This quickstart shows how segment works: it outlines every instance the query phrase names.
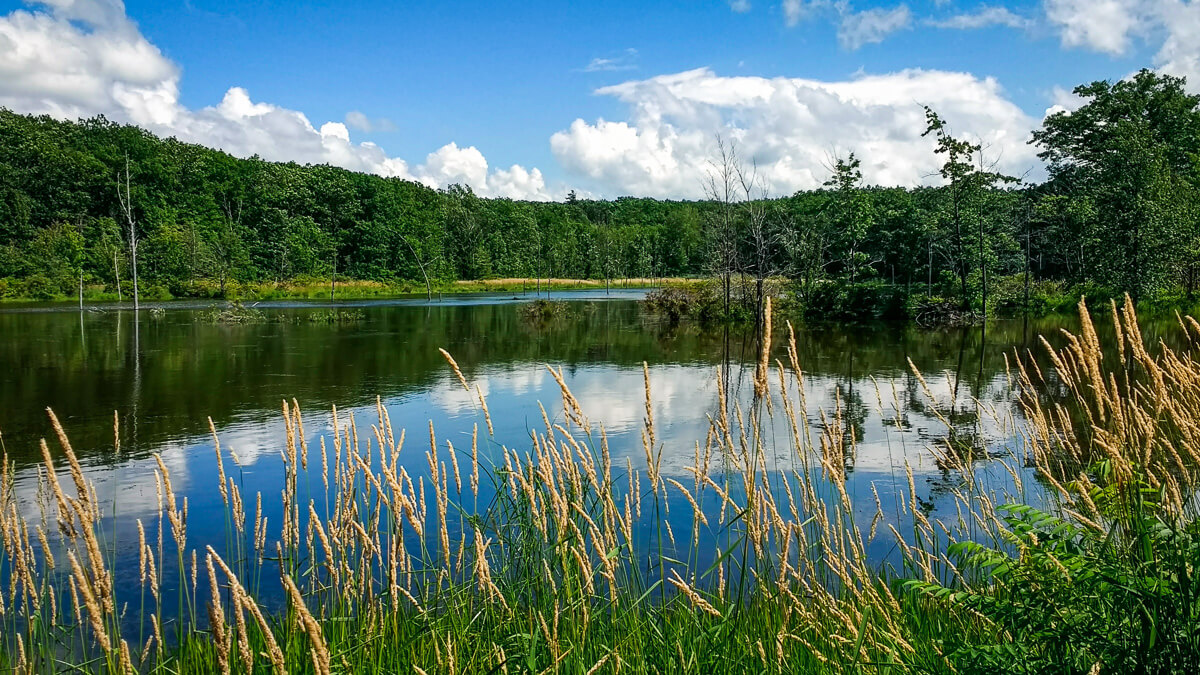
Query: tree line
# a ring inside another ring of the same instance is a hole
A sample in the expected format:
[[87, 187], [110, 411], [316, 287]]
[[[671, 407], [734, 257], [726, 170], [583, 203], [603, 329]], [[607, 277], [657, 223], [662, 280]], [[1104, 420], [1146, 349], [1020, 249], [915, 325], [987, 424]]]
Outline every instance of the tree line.
[[713, 277], [721, 280], [727, 305], [735, 283], [755, 282], [751, 297], [760, 304], [765, 279], [787, 277], [801, 302], [830, 312], [932, 299], [976, 313], [1006, 304], [1031, 304], [1050, 295], [1130, 293], [1139, 298], [1195, 294], [1200, 277], [1200, 97], [1187, 93], [1184, 80], [1144, 70], [1125, 80], [1077, 86], [1080, 108], [1047, 116], [1031, 137], [1047, 167], [1047, 179], [1035, 184], [995, 171], [988, 147], [954, 134], [951, 121], [926, 108], [925, 132], [941, 164], [940, 185], [908, 188], [866, 186], [855, 154], [831, 159], [828, 179], [820, 188], [776, 197], [732, 145], [717, 140], [703, 200], [671, 201], [643, 198], [581, 199], [571, 192], [562, 202], [541, 203], [481, 198], [463, 184], [437, 190], [406, 180], [357, 173], [334, 167], [244, 159], [100, 118], [72, 122], [0, 111], [0, 297], [50, 298], [88, 294], [123, 297], [228, 296], [242, 285], [315, 278], [438, 283], [462, 279], [527, 278]]

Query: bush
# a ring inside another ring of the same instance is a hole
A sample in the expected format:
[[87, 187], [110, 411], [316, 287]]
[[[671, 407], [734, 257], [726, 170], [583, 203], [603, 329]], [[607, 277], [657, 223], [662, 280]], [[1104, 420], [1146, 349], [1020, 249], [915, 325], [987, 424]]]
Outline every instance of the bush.
[[141, 301], [166, 301], [170, 300], [174, 297], [166, 285], [159, 283], [146, 283], [144, 282], [140, 284], [139, 292]]
[[44, 274], [38, 273], [30, 276], [25, 279], [21, 295], [30, 298], [38, 300], [52, 300], [62, 296], [61, 290], [56, 283]]
[[908, 317], [918, 324], [924, 326], [959, 326], [974, 325], [980, 321], [981, 316], [975, 312], [963, 309], [962, 304], [960, 300], [936, 296], [932, 297], [921, 294], [909, 296], [907, 304]]
[[[724, 323], [734, 324], [753, 323], [756, 317], [756, 305], [758, 301], [755, 282], [747, 277], [739, 278], [735, 277], [732, 281], [729, 303], [727, 310], [721, 280], [715, 278], [683, 285], [674, 285], [649, 292], [642, 302], [644, 311], [673, 323], [685, 318], [697, 321], [703, 324]], [[781, 313], [788, 307], [792, 294], [788, 292], [787, 283], [778, 277], [764, 281], [764, 296], [771, 298], [777, 311]]]
[[555, 301], [543, 299], [539, 299], [521, 306], [520, 313], [522, 318], [531, 323], [541, 324], [567, 316], [569, 309], [568, 304], [563, 301]]
[[686, 317], [703, 313], [703, 307], [711, 303], [712, 299], [699, 292], [699, 287], [667, 287], [648, 292], [642, 302], [643, 309], [650, 313], [661, 317], [673, 323]]
[[903, 287], [878, 281], [852, 283], [827, 282], [817, 285], [809, 292], [804, 304], [804, 316], [809, 319], [824, 321], [844, 321], [910, 318], [907, 293]]

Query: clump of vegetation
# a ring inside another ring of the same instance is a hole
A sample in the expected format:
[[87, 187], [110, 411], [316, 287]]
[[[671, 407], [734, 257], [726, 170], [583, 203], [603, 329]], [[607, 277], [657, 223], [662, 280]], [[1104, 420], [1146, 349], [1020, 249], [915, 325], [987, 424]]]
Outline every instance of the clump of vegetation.
[[266, 315], [262, 312], [253, 308], [247, 307], [241, 302], [234, 300], [222, 305], [216, 305], [200, 312], [198, 316], [199, 320], [207, 323], [220, 324], [245, 324], [262, 323], [267, 320]]
[[357, 323], [364, 320], [366, 315], [362, 310], [327, 309], [314, 312], [307, 316], [307, 322], [315, 324], [346, 324]]
[[840, 283], [829, 282], [811, 287], [803, 301], [803, 315], [807, 320], [844, 322], [848, 321], [885, 319], [893, 320], [910, 318], [903, 288], [879, 281]]
[[570, 306], [567, 302], [543, 299], [538, 299], [520, 306], [519, 314], [525, 321], [535, 324], [543, 324], [566, 317], [570, 312]]
[[[733, 276], [730, 281], [728, 298], [724, 293], [723, 282], [718, 279], [695, 281], [684, 284], [675, 284], [649, 292], [642, 301], [643, 311], [652, 316], [674, 323], [684, 319], [694, 320], [702, 324], [730, 324], [753, 323], [758, 312], [757, 308], [759, 300], [757, 280], [744, 276]], [[789, 294], [787, 280], [777, 277], [763, 280], [761, 301], [765, 302], [769, 297], [778, 307], [781, 303], [788, 307]]]
[[907, 315], [916, 323], [923, 326], [968, 326], [976, 324], [983, 320], [982, 315], [974, 311], [963, 309], [960, 303], [941, 297], [930, 297], [922, 295], [909, 298], [906, 307]]
[[990, 637], [974, 633], [945, 635], [940, 642], [961, 672], [993, 672], [1002, 673], [1091, 672], [1100, 663], [1102, 672], [1139, 673], [1182, 673], [1200, 670], [1200, 618], [1195, 607], [1200, 598], [1200, 530], [1195, 519], [1170, 513], [1161, 500], [1161, 492], [1139, 478], [1126, 485], [1109, 484], [1105, 489], [1093, 484], [1087, 488], [1100, 518], [1060, 516], [1023, 504], [1009, 504], [999, 509], [1010, 538], [1003, 547], [991, 547], [964, 540], [948, 547], [949, 556], [956, 561], [968, 583], [948, 586], [917, 581], [907, 582], [906, 588], [930, 599], [945, 612], [976, 614], [1002, 631]]
[[676, 322], [686, 317], [704, 314], [711, 299], [705, 298], [696, 285], [688, 285], [663, 288], [648, 292], [642, 302], [643, 309], [650, 314], [661, 317], [671, 322]]

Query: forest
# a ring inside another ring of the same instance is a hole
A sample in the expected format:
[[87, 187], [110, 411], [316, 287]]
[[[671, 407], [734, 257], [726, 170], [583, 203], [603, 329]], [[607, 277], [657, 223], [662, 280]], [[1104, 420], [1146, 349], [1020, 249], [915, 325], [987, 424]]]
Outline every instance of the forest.
[[1081, 108], [1047, 116], [1031, 138], [1046, 166], [1046, 179], [1038, 184], [995, 172], [988, 148], [953, 134], [953, 123], [927, 107], [925, 132], [942, 168], [938, 186], [880, 187], [865, 184], [856, 155], [836, 158], [822, 187], [786, 196], [771, 195], [733, 145], [716, 138], [705, 200], [673, 201], [628, 197], [600, 201], [565, 194], [562, 202], [543, 203], [481, 198], [463, 184], [438, 190], [410, 181], [357, 173], [334, 167], [244, 159], [100, 118], [72, 122], [0, 111], [0, 299], [130, 299], [137, 284], [139, 298], [237, 297], [256, 285], [337, 279], [417, 284], [421, 289], [449, 281], [500, 278], [706, 277], [723, 280], [727, 298], [731, 279], [784, 279], [800, 304], [819, 314], [911, 315], [920, 304], [941, 303], [977, 313], [1072, 308], [1075, 299], [1131, 293], [1135, 300], [1176, 304], [1193, 298], [1200, 280], [1200, 98], [1187, 92], [1185, 80], [1144, 70], [1121, 82], [1098, 81], [1075, 88]]

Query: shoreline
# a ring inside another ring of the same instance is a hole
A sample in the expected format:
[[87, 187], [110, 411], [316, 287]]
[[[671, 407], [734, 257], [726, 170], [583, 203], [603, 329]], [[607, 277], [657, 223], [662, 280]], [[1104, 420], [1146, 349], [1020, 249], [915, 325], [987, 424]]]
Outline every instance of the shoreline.
[[[233, 287], [234, 292], [224, 294], [203, 292], [177, 295], [156, 292], [143, 294], [140, 302], [147, 307], [192, 302], [320, 301], [335, 304], [345, 301], [378, 300], [427, 300], [429, 295], [424, 284], [411, 282], [338, 281], [332, 301], [329, 296], [330, 280], [315, 280], [257, 284]], [[432, 287], [432, 295], [454, 297], [473, 294], [502, 293], [519, 293], [526, 295], [573, 291], [642, 290], [682, 285], [695, 280], [673, 277], [661, 278], [633, 278], [613, 280], [607, 283], [603, 280], [557, 278], [529, 279], [513, 278], [444, 282]], [[19, 306], [38, 308], [78, 307], [78, 296], [61, 296], [53, 298], [18, 297], [0, 298], [0, 309]], [[102, 290], [85, 288], [83, 303], [85, 311], [89, 307], [132, 306], [132, 300], [127, 293], [119, 299], [117, 294]]]

